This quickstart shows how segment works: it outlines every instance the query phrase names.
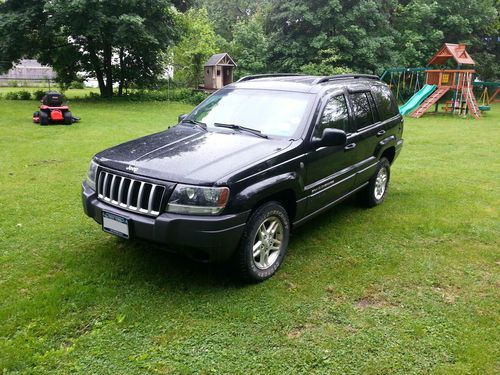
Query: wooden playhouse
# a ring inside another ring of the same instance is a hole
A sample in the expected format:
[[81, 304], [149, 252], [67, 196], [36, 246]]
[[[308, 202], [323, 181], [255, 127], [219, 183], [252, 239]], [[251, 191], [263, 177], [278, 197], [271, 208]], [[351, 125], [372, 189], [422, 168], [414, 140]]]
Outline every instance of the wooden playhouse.
[[[442, 68], [426, 70], [426, 84], [436, 88], [418, 107], [411, 115], [412, 117], [419, 118], [434, 104], [438, 110], [438, 104], [441, 98], [450, 91], [452, 92], [452, 99], [446, 102], [443, 108], [445, 111], [464, 115], [467, 113], [471, 114], [474, 118], [479, 118], [481, 115], [476, 99], [473, 92], [473, 79], [475, 72], [473, 68], [475, 63], [466, 50], [466, 44], [457, 44], [445, 43], [442, 47], [428, 62], [428, 66], [442, 66]], [[456, 69], [443, 68], [450, 62], [451, 58], [457, 65]]]

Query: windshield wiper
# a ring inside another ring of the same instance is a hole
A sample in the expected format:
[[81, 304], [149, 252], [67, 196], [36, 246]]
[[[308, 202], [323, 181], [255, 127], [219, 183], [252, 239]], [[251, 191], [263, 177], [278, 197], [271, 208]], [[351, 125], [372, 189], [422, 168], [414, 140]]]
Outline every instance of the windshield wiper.
[[241, 131], [245, 131], [260, 137], [263, 138], [269, 138], [268, 136], [264, 134], [259, 130], [246, 127], [238, 125], [232, 124], [214, 123], [214, 126], [217, 127], [227, 128]]
[[182, 120], [181, 123], [187, 123], [192, 124], [197, 126], [201, 129], [205, 131], [209, 131], [207, 130], [207, 126], [205, 123], [195, 120], [186, 118]]

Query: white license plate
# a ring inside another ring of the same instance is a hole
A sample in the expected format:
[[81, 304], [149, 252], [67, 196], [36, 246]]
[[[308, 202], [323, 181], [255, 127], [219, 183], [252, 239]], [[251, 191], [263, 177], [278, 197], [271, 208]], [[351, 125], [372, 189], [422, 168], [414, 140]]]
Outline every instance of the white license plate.
[[129, 228], [129, 220], [125, 217], [102, 211], [102, 226], [104, 231], [126, 239], [130, 239]]

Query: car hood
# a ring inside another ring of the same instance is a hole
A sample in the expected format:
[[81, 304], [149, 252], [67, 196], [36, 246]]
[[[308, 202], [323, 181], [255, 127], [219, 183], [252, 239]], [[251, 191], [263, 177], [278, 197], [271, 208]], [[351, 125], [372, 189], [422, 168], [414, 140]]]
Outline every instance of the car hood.
[[283, 139], [267, 139], [244, 133], [223, 130], [219, 131], [203, 131], [193, 127], [180, 125], [170, 129], [125, 143], [103, 151], [95, 156], [99, 164], [113, 169], [144, 176], [168, 181], [209, 185], [218, 182], [232, 173], [254, 163], [264, 160], [290, 146], [291, 141]]

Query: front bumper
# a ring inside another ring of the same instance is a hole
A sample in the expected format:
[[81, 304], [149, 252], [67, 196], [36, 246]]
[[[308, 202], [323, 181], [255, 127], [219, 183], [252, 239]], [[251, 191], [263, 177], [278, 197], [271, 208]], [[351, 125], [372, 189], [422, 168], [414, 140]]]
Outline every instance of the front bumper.
[[82, 201], [85, 214], [94, 219], [97, 223], [102, 224], [102, 212], [105, 211], [129, 218], [131, 238], [137, 238], [154, 242], [160, 244], [168, 245], [171, 249], [179, 252], [183, 250], [190, 252], [196, 250], [196, 254], [205, 259], [205, 255], [210, 261], [223, 261], [228, 259], [234, 252], [242, 236], [250, 210], [242, 213], [217, 216], [206, 216], [184, 215], [168, 213], [163, 213], [156, 217], [150, 217], [123, 210], [107, 204], [97, 199], [97, 194], [84, 182], [82, 186]]

